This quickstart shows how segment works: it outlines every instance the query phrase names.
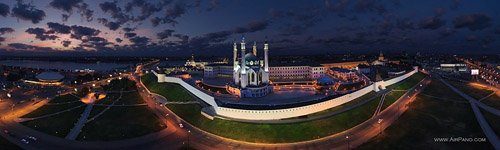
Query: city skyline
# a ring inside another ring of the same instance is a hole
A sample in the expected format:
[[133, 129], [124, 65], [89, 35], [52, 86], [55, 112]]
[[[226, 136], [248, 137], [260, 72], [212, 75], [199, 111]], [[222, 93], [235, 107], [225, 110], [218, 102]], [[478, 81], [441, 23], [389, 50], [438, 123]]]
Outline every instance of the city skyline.
[[495, 8], [500, 2], [491, 0], [481, 2], [452, 0], [437, 3], [433, 1], [403, 2], [396, 0], [378, 1], [368, 0], [346, 1], [274, 1], [270, 2], [254, 1], [163, 1], [136, 0], [126, 1], [91, 1], [85, 0], [21, 1], [7, 0], [0, 2], [0, 18], [4, 21], [0, 22], [0, 54], [9, 55], [71, 55], [80, 52], [103, 56], [112, 55], [140, 56], [145, 55], [185, 56], [194, 53], [198, 55], [230, 55], [231, 51], [228, 47], [244, 35], [250, 40], [256, 39], [260, 44], [267, 38], [272, 45], [269, 55], [285, 54], [296, 55], [352, 52], [357, 53], [385, 51], [385, 53], [414, 52], [497, 54], [500, 41], [496, 40], [500, 35], [500, 15], [496, 13]]

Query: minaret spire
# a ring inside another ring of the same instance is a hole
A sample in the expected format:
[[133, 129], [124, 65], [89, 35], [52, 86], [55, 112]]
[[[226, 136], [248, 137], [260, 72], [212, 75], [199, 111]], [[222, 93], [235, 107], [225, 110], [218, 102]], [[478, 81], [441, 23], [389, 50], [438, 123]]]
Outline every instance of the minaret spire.
[[257, 48], [255, 40], [254, 42], [253, 49], [252, 53], [253, 51], [253, 55], [257, 56]]
[[245, 38], [243, 35], [241, 43], [241, 79], [240, 84], [241, 88], [246, 88], [248, 77], [247, 78], [246, 67], [245, 53], [246, 55], [245, 49], [246, 51], [245, 44]]

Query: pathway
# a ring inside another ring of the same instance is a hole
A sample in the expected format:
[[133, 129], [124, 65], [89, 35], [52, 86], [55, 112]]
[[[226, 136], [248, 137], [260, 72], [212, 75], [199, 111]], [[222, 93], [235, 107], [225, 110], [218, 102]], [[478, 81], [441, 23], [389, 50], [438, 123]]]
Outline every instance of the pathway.
[[87, 121], [87, 119], [94, 105], [92, 104], [88, 104], [85, 109], [85, 110], [81, 115], [81, 116], [75, 126], [73, 127], [65, 138], [65, 139], [74, 140], [75, 140], [81, 131]]
[[468, 95], [457, 89], [446, 81], [441, 78], [438, 79], [441, 81], [451, 89], [463, 97], [468, 100], [471, 105], [473, 111], [476, 118], [484, 133], [488, 139], [495, 149], [500, 149], [500, 141], [498, 137], [492, 129], [484, 117], [479, 108], [478, 105], [479, 102], [475, 99]]
[[177, 101], [168, 101], [164, 103], [167, 104], [199, 104], [199, 102], [197, 101], [187, 101], [183, 102]]
[[377, 116], [380, 112], [384, 104], [384, 102], [386, 95], [390, 93], [391, 91], [388, 92], [383, 94], [375, 111], [372, 117], [373, 117]]
[[103, 114], [108, 110], [117, 102], [122, 98], [123, 93], [120, 93], [120, 96], [114, 101], [113, 102], [110, 106], [109, 104], [108, 107], [103, 110], [99, 113], [93, 117], [89, 119], [88, 119], [86, 123], [90, 122], [94, 120], [98, 117]]
[[117, 107], [125, 107], [140, 106], [144, 106], [148, 105], [145, 103], [140, 103], [142, 104], [129, 104], [125, 105], [125, 104], [120, 105], [114, 104], [110, 105], [106, 104], [93, 104], [96, 106], [102, 106]]
[[479, 101], [481, 101], [497, 93], [495, 91], [490, 94], [478, 100]]
[[82, 104], [82, 105], [77, 106], [64, 110], [54, 113], [41, 116], [37, 117], [29, 118], [20, 118], [16, 119], [17, 122], [21, 122], [33, 120], [49, 117], [63, 113], [70, 111], [74, 109], [76, 109], [85, 105], [86, 104]]

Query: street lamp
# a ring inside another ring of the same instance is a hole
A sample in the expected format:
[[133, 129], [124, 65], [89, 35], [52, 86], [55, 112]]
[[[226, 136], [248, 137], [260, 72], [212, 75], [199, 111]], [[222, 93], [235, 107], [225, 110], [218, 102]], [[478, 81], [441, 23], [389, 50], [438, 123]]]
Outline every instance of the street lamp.
[[384, 119], [378, 119], [377, 124], [378, 122], [379, 130], [379, 135], [382, 131], [381, 130], [381, 124], [383, 120]]
[[189, 140], [191, 131], [189, 129], [188, 131], [188, 136], [187, 147], [189, 150], [189, 142], [190, 138]]
[[347, 134], [346, 137], [345, 137], [347, 141], [347, 149], [349, 150], [350, 148], [350, 142], [349, 144], [350, 140], [349, 142], [349, 136]]
[[11, 94], [9, 93], [7, 93], [7, 97], [11, 98]]

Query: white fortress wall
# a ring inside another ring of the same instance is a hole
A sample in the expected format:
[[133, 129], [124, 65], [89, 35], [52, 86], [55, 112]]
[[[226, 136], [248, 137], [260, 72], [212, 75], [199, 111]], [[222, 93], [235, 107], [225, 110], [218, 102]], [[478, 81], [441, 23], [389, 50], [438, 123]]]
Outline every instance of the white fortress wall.
[[248, 110], [219, 107], [216, 110], [217, 115], [229, 118], [241, 119], [248, 120], [275, 120], [296, 117], [318, 112], [337, 106], [341, 105], [350, 101], [366, 94], [372, 91], [372, 86], [369, 86], [362, 89], [352, 93], [333, 99], [318, 103], [305, 106], [297, 107], [293, 108], [270, 110]]
[[176, 83], [180, 85], [193, 94], [208, 104], [214, 107], [215, 109], [217, 106], [214, 97], [211, 96], [199, 90], [185, 82], [181, 79], [176, 77], [166, 77], [165, 74], [157, 74], [157, 73], [153, 71], [153, 73], [157, 76], [158, 80], [158, 82], [161, 82]]
[[[364, 88], [349, 94], [336, 98], [322, 102], [305, 106], [297, 107], [293, 108], [270, 110], [249, 110], [219, 107], [216, 110], [216, 114], [223, 117], [239, 119], [250, 120], [274, 120], [283, 119], [301, 116], [310, 114], [326, 110], [330, 108], [338, 106], [351, 101], [364, 95], [374, 90], [378, 84], [373, 84]], [[380, 81], [384, 86], [388, 86], [401, 81], [409, 77], [418, 71], [418, 69], [416, 69], [403, 75], [392, 79], [387, 81]]]
[[275, 120], [296, 117], [310, 114], [326, 110], [333, 107], [338, 106], [353, 100], [362, 96], [368, 93], [377, 89], [379, 84], [383, 84], [383, 86], [388, 86], [399, 82], [409, 77], [415, 73], [419, 71], [416, 67], [414, 70], [403, 75], [386, 81], [382, 81], [378, 84], [373, 84], [364, 88], [343, 96], [322, 102], [305, 106], [291, 108], [271, 110], [250, 110], [221, 107], [216, 104], [214, 97], [211, 96], [199, 90], [185, 82], [182, 79], [174, 77], [167, 77], [163, 74], [158, 74], [153, 71], [158, 78], [158, 81], [164, 82], [175, 83], [179, 84], [190, 92], [198, 97], [210, 105], [213, 106], [216, 114], [223, 117], [239, 119], [248, 120]]

